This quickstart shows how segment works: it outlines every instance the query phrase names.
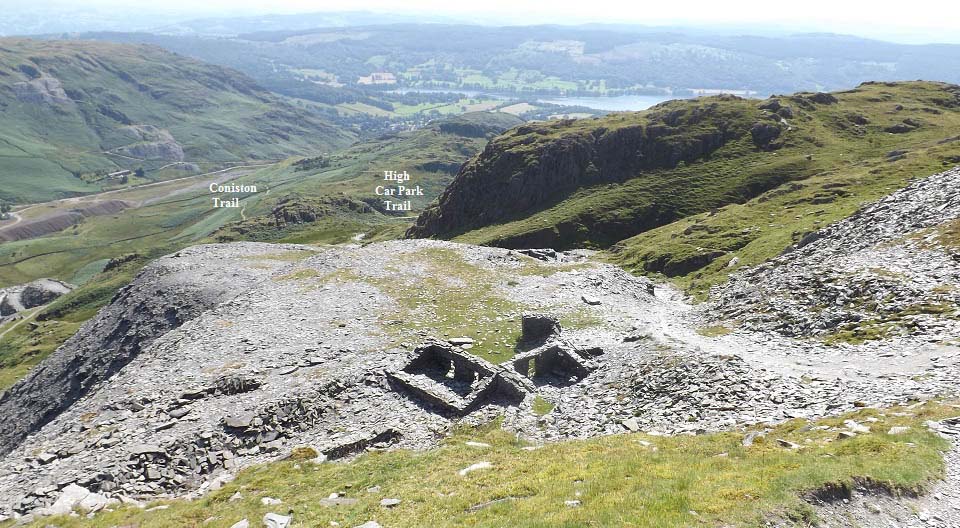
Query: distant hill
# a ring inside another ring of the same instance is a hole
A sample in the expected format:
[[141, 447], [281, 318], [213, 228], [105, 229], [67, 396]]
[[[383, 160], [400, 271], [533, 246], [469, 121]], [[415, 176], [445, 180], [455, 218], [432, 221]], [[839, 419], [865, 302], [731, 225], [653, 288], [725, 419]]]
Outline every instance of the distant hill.
[[437, 201], [420, 216], [408, 236], [445, 238], [506, 247], [613, 248], [611, 258], [629, 270], [685, 278], [702, 291], [739, 266], [759, 263], [800, 240], [805, 234], [853, 213], [861, 203], [884, 196], [917, 177], [960, 164], [960, 86], [929, 82], [867, 83], [854, 90], [834, 93], [802, 93], [759, 101], [726, 96], [667, 102], [644, 112], [614, 114], [603, 118], [522, 125], [491, 141], [482, 153], [465, 165]]
[[[605, 95], [629, 92], [683, 96], [719, 90], [753, 91], [761, 94], [848, 89], [864, 81], [895, 81], [925, 79], [960, 82], [960, 45], [906, 45], [835, 34], [809, 34], [766, 36], [718, 34], [696, 29], [617, 26], [494, 26], [406, 23], [316, 27], [243, 33], [231, 38], [210, 38], [187, 34], [181, 36], [140, 33], [87, 33], [80, 37], [123, 42], [145, 42], [243, 71], [274, 91], [327, 102], [336, 100], [341, 91], [361, 89], [373, 93], [384, 88], [406, 87], [493, 91], [521, 96], [574, 94]], [[357, 83], [376, 72], [393, 74], [397, 84], [370, 87]], [[262, 28], [278, 27], [272, 22]]]
[[187, 58], [153, 46], [74, 41], [58, 41], [0, 38], [0, 199], [16, 202], [36, 202], [73, 194], [96, 192], [119, 182], [105, 175], [118, 170], [144, 168], [146, 179], [165, 179], [213, 169], [231, 163], [284, 158], [291, 155], [324, 152], [351, 143], [354, 135], [333, 127], [308, 106], [295, 104], [264, 90], [255, 81], [236, 71]]

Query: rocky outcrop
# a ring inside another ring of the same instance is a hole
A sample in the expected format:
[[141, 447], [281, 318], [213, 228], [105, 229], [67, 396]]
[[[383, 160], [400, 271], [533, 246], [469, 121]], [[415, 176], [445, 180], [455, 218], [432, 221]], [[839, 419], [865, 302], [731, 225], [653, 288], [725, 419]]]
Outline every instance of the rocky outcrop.
[[268, 265], [261, 268], [235, 265], [237, 261], [269, 251], [283, 251], [282, 247], [263, 244], [240, 244], [216, 258], [202, 264], [203, 273], [198, 273], [195, 255], [204, 252], [202, 248], [191, 248], [159, 260], [145, 268], [131, 284], [118, 292], [110, 305], [83, 326], [81, 330], [28, 375], [0, 396], [0, 453], [6, 453], [15, 448], [26, 436], [52, 419], [78, 399], [122, 368], [160, 336], [190, 320], [211, 307], [241, 294], [268, 275], [273, 267]]
[[172, 140], [168, 141], [160, 141], [134, 144], [118, 148], [117, 152], [124, 155], [145, 160], [172, 161], [184, 161], [185, 155], [182, 146], [175, 141]]
[[49, 303], [74, 289], [73, 285], [53, 279], [40, 279], [30, 283], [3, 289], [0, 289], [0, 316], [9, 316], [18, 312], [38, 307]]
[[41, 279], [26, 285], [20, 295], [22, 304], [27, 308], [37, 307], [48, 303], [63, 295], [73, 290], [74, 286], [63, 282], [51, 279]]
[[774, 124], [758, 122], [752, 126], [750, 132], [754, 143], [758, 148], [765, 149], [770, 149], [772, 142], [780, 136], [781, 132], [781, 128]]
[[185, 156], [183, 147], [179, 144], [168, 130], [151, 125], [129, 125], [122, 128], [123, 131], [131, 136], [135, 142], [115, 149], [120, 154], [146, 160], [154, 160], [179, 162], [184, 160]]
[[341, 197], [327, 197], [319, 199], [306, 200], [293, 197], [282, 198], [271, 211], [276, 227], [283, 227], [289, 224], [302, 224], [311, 223], [323, 218], [340, 215], [361, 214], [367, 214], [375, 212], [374, 208], [364, 202], [343, 196]]
[[73, 104], [71, 100], [64, 90], [60, 81], [56, 78], [49, 75], [44, 74], [28, 81], [16, 83], [13, 86], [16, 97], [21, 101], [34, 104], [61, 105]]
[[[746, 106], [721, 110], [721, 102], [713, 101], [699, 106], [664, 109], [645, 114], [628, 115], [606, 122], [563, 122], [520, 126], [492, 141], [480, 155], [466, 164], [440, 197], [438, 203], [424, 211], [406, 235], [411, 238], [448, 237], [473, 229], [523, 217], [563, 199], [578, 189], [597, 184], [624, 181], [648, 170], [674, 167], [680, 163], [702, 159], [732, 140], [749, 133], [750, 126], [739, 114], [756, 110]], [[536, 244], [542, 240], [525, 240], [524, 244]], [[508, 247], [523, 247], [515, 243]]]

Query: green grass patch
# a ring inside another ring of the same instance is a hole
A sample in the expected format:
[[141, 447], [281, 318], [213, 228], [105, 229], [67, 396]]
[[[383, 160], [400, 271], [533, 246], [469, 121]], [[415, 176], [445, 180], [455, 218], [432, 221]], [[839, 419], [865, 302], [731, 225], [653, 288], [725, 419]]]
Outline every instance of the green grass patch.
[[538, 394], [534, 400], [532, 405], [532, 409], [534, 413], [538, 416], [544, 416], [552, 411], [555, 407], [555, 405], [551, 403]]
[[[582, 329], [596, 327], [603, 325], [604, 319], [600, 316], [590, 311], [586, 308], [579, 308], [571, 311], [567, 311], [561, 315], [560, 320], [561, 328], [566, 329]], [[557, 307], [554, 311], [561, 311], [562, 307]]]
[[414, 335], [426, 327], [437, 337], [469, 337], [475, 340], [471, 353], [495, 363], [507, 361], [514, 355], [516, 344], [520, 336], [520, 316], [523, 306], [504, 297], [497, 289], [500, 278], [496, 273], [469, 262], [457, 250], [441, 248], [428, 248], [400, 256], [401, 263], [425, 266], [425, 272], [414, 285], [393, 278], [379, 279], [365, 279], [378, 287], [400, 306], [402, 313], [384, 314], [382, 318], [387, 327], [404, 336]]
[[303, 280], [307, 280], [323, 276], [321, 273], [311, 268], [302, 269], [283, 275], [272, 278], [276, 281]]
[[918, 327], [913, 316], [922, 315], [928, 315], [938, 317], [957, 317], [958, 311], [957, 306], [949, 303], [922, 303], [909, 306], [895, 312], [882, 312], [876, 317], [843, 325], [835, 332], [825, 336], [824, 341], [829, 344], [843, 343], [860, 344], [868, 341], [885, 339], [898, 335], [906, 335]]
[[943, 246], [954, 248], [960, 248], [960, 218], [951, 222], [946, 223], [938, 229], [937, 241]]
[[[918, 492], [944, 473], [941, 453], [950, 443], [923, 427], [923, 421], [958, 415], [958, 407], [931, 403], [918, 407], [864, 411], [811, 424], [799, 419], [778, 426], [748, 448], [741, 446], [741, 434], [728, 433], [667, 437], [627, 434], [552, 444], [533, 451], [523, 451], [514, 434], [495, 428], [459, 431], [439, 448], [422, 452], [400, 451], [369, 453], [347, 463], [278, 462], [248, 469], [223, 488], [195, 501], [169, 501], [167, 509], [151, 511], [127, 507], [93, 517], [56, 517], [36, 521], [33, 526], [85, 527], [138, 526], [142, 528], [229, 526], [245, 517], [255, 526], [267, 511], [292, 512], [294, 522], [306, 526], [357, 526], [372, 519], [387, 527], [535, 527], [630, 526], [640, 528], [687, 528], [691, 526], [762, 527], [767, 519], [791, 517], [815, 522], [815, 514], [800, 498], [802, 494], [830, 486], [848, 488], [865, 481], [898, 492]], [[818, 430], [817, 425], [836, 427], [847, 417], [868, 423], [874, 432], [843, 441], [836, 440], [836, 431]], [[357, 499], [357, 504], [325, 508], [318, 502], [333, 492]], [[494, 467], [459, 476], [459, 469], [484, 460]], [[787, 439], [803, 446], [795, 451], [777, 446], [775, 438]], [[402, 504], [389, 509], [378, 506], [382, 498], [400, 498]], [[910, 426], [908, 433], [892, 436], [884, 433], [892, 426]], [[263, 506], [259, 500], [266, 496], [282, 499], [282, 506]], [[482, 451], [464, 444], [469, 439], [492, 445]], [[564, 506], [570, 500], [582, 501], [579, 507]], [[241, 500], [228, 500], [239, 491]]]
[[[532, 259], [524, 259], [520, 268], [495, 271], [469, 261], [460, 251], [449, 248], [428, 248], [398, 255], [385, 267], [383, 276], [361, 275], [349, 267], [319, 276], [304, 277], [305, 281], [314, 278], [307, 287], [333, 282], [364, 282], [374, 286], [395, 302], [397, 306], [380, 314], [380, 325], [394, 335], [396, 343], [421, 341], [423, 330], [437, 338], [471, 337], [475, 342], [469, 352], [495, 363], [502, 363], [514, 356], [521, 331], [521, 314], [527, 309], [523, 303], [508, 299], [506, 289], [519, 285], [523, 275], [531, 275], [528, 266], [536, 266], [536, 275], [545, 274], [547, 266]], [[603, 319], [579, 307], [557, 306], [550, 309], [556, 312], [565, 328], [584, 328], [603, 324]], [[415, 282], [397, 279], [403, 274], [416, 277]]]
[[715, 326], [711, 326], [699, 328], [697, 329], [697, 333], [706, 337], [717, 337], [726, 335], [730, 334], [733, 330], [725, 326], [717, 325]]
[[267, 261], [299, 262], [315, 255], [315, 253], [311, 251], [301, 250], [291, 250], [282, 252], [258, 254], [242, 257], [246, 260], [259, 261], [269, 260]]

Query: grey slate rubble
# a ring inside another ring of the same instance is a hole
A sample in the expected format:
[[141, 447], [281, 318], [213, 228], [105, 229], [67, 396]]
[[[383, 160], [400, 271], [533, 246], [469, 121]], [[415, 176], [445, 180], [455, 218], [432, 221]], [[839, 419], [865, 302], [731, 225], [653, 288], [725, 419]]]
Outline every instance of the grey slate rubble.
[[[717, 290], [720, 302], [691, 307], [676, 290], [590, 260], [588, 251], [550, 254], [537, 265], [556, 267], [555, 273], [520, 274], [491, 288], [522, 309], [500, 315], [524, 330], [515, 359], [496, 366], [449, 342], [423, 326], [399, 338], [380, 315], [398, 311], [397, 303], [377, 287], [377, 279], [396, 279], [394, 270], [404, 265], [405, 279], [415, 284], [428, 271], [413, 258], [424, 249], [446, 249], [485, 269], [507, 273], [531, 257], [513, 251], [426, 240], [411, 240], [330, 248], [244, 243], [192, 247], [152, 263], [72, 339], [0, 399], [0, 515], [40, 514], [81, 488], [108, 501], [198, 496], [224, 485], [242, 467], [286, 457], [297, 446], [314, 446], [320, 460], [349, 457], [368, 450], [432, 447], [457, 424], [481, 424], [502, 416], [504, 427], [531, 443], [636, 431], [658, 434], [694, 434], [796, 418], [837, 414], [860, 407], [901, 403], [955, 391], [960, 367], [957, 325], [930, 317], [915, 333], [860, 345], [831, 346], [807, 336], [818, 334], [818, 320], [805, 314], [810, 302], [792, 294], [809, 286], [813, 297], [825, 295], [823, 285], [805, 274], [804, 267], [858, 265], [883, 254], [909, 272], [909, 291], [919, 299], [941, 281], [955, 278], [957, 266], [929, 239], [887, 255], [890, 242], [956, 217], [956, 197], [936, 189], [957, 184], [955, 171], [914, 184], [920, 198], [892, 197], [881, 209], [867, 208], [845, 228], [831, 226], [816, 240], [755, 271], [738, 274], [728, 289]], [[713, 310], [747, 321], [728, 336], [700, 336], [698, 327], [716, 322]], [[346, 271], [347, 280], [305, 282], [283, 279], [304, 268], [320, 277]], [[533, 414], [531, 405], [538, 396], [554, 405], [544, 417]], [[580, 315], [595, 323], [560, 327], [560, 317]], [[759, 315], [764, 310], [783, 315], [786, 325]], [[829, 270], [813, 267], [809, 274], [825, 275]], [[910, 230], [895, 227], [909, 218]]]
[[736, 319], [743, 329], [773, 331], [790, 337], [818, 336], [887, 316], [909, 313], [898, 333], [924, 335], [955, 334], [959, 326], [956, 318], [942, 317], [937, 313], [924, 313], [918, 307], [939, 305], [957, 307], [960, 303], [960, 288], [950, 286], [960, 285], [960, 248], [935, 245], [936, 228], [960, 217], [960, 169], [953, 169], [921, 180], [862, 209], [850, 217], [804, 237], [793, 249], [765, 264], [733, 275], [728, 283], [715, 288], [711, 296], [718, 300], [710, 306], [710, 315], [719, 319]]
[[[243, 244], [217, 255], [216, 247], [202, 246], [186, 249], [163, 259], [145, 269], [134, 283], [120, 290], [111, 304], [102, 310], [65, 344], [22, 380], [0, 395], [0, 454], [6, 453], [29, 433], [54, 418], [57, 414], [124, 367], [157, 338], [220, 303], [237, 296], [269, 276], [278, 266], [267, 261], [262, 269], [243, 264], [243, 259], [270, 251], [305, 251], [305, 249], [264, 244]], [[203, 262], [197, 262], [197, 255], [205, 255]]]

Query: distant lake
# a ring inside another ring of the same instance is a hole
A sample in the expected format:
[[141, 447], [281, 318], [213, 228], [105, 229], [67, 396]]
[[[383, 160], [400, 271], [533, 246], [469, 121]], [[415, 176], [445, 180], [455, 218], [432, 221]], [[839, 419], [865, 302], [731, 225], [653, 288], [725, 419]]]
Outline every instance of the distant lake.
[[[537, 102], [567, 106], [581, 106], [603, 111], [636, 111], [643, 110], [665, 101], [683, 98], [679, 96], [653, 95], [622, 95], [618, 96], [557, 96], [537, 97]], [[515, 94], [498, 94], [480, 91], [456, 89], [397, 88], [387, 93], [455, 93], [472, 98], [482, 97], [506, 100], [521, 100], [530, 96], [523, 96]]]
[[635, 95], [620, 95], [622, 96], [570, 97], [563, 97], [541, 98], [537, 100], [543, 103], [570, 106], [581, 106], [604, 111], [635, 111], [644, 110], [664, 101], [681, 98], [677, 96]]

